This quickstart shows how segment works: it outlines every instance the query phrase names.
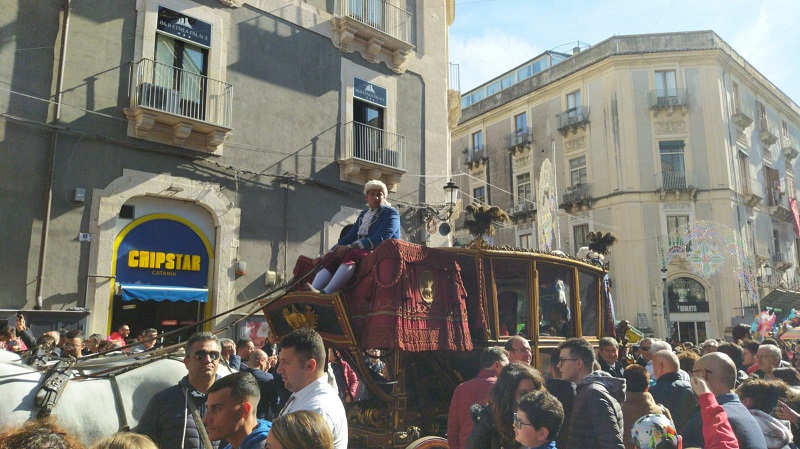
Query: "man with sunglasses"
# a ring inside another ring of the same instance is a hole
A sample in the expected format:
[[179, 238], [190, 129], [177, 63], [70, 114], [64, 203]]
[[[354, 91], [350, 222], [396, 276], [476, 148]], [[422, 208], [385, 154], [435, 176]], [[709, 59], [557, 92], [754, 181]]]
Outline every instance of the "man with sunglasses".
[[[155, 395], [147, 406], [141, 420], [134, 431], [149, 436], [160, 448], [204, 449], [211, 443], [201, 421], [206, 412], [206, 394], [217, 378], [216, 374], [220, 361], [220, 348], [217, 336], [209, 332], [200, 332], [192, 335], [187, 341], [185, 346], [186, 354], [184, 360], [188, 373], [177, 385], [170, 387]], [[217, 447], [218, 442], [214, 442], [213, 447]], [[209, 441], [204, 446], [204, 440]]]

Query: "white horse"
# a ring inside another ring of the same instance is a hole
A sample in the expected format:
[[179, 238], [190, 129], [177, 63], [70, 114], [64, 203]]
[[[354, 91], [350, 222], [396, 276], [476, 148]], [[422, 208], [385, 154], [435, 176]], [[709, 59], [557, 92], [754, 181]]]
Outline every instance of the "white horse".
[[[112, 389], [112, 381], [107, 378], [72, 380], [68, 382], [52, 412], [62, 426], [89, 444], [95, 440], [119, 431], [123, 422], [121, 415], [123, 409], [128, 426], [132, 428], [136, 426], [151, 398], [160, 391], [176, 384], [187, 373], [184, 364], [179, 360], [167, 358], [156, 360], [120, 374], [115, 378], [119, 387], [120, 407]], [[35, 405], [35, 395], [42, 373], [18, 362], [5, 361], [11, 358], [4, 354], [0, 358], [0, 395], [3, 405], [0, 409], [0, 429], [20, 424], [37, 415], [38, 409]], [[129, 364], [144, 361], [123, 356]]]

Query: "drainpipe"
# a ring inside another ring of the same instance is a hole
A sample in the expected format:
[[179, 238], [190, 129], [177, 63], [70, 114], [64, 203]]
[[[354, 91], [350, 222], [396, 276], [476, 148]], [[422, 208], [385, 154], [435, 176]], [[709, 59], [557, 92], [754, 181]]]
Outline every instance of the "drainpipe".
[[[58, 143], [58, 130], [54, 128], [49, 158], [48, 185], [46, 194], [45, 211], [42, 229], [37, 279], [34, 310], [41, 310], [43, 306], [42, 292], [44, 285], [44, 275], [46, 264], [46, 257], [48, 242], [49, 225], [51, 214], [54, 183], [56, 152]], [[58, 69], [54, 115], [52, 124], [57, 127], [60, 123], [60, 118], [64, 76], [65, 60], [70, 16], [71, 0], [64, 0], [64, 16]]]

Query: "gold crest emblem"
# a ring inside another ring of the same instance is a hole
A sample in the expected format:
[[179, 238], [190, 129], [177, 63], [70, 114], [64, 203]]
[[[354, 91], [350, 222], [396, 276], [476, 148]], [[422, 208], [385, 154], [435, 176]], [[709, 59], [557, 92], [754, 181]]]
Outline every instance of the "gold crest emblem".
[[432, 303], [434, 299], [434, 278], [433, 274], [429, 271], [425, 269], [420, 276], [419, 280], [419, 284], [420, 294], [424, 302], [428, 304]]
[[315, 329], [318, 324], [318, 316], [311, 306], [307, 305], [306, 304], [304, 312], [299, 310], [296, 305], [290, 305], [292, 306], [283, 309], [282, 313], [285, 320], [292, 328], [292, 329], [305, 328]]

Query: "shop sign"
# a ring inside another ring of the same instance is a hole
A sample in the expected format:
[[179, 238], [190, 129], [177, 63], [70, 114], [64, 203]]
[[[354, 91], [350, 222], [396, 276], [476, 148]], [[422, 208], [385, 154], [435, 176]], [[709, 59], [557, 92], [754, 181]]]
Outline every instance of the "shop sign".
[[359, 99], [363, 100], [378, 106], [385, 108], [387, 104], [387, 89], [372, 83], [362, 80], [358, 78], [354, 78], [354, 96]]
[[161, 320], [161, 326], [177, 326], [178, 322], [177, 320]]
[[190, 42], [209, 49], [211, 45], [211, 24], [185, 15], [159, 5], [157, 25], [157, 30], [177, 38], [181, 40]]

